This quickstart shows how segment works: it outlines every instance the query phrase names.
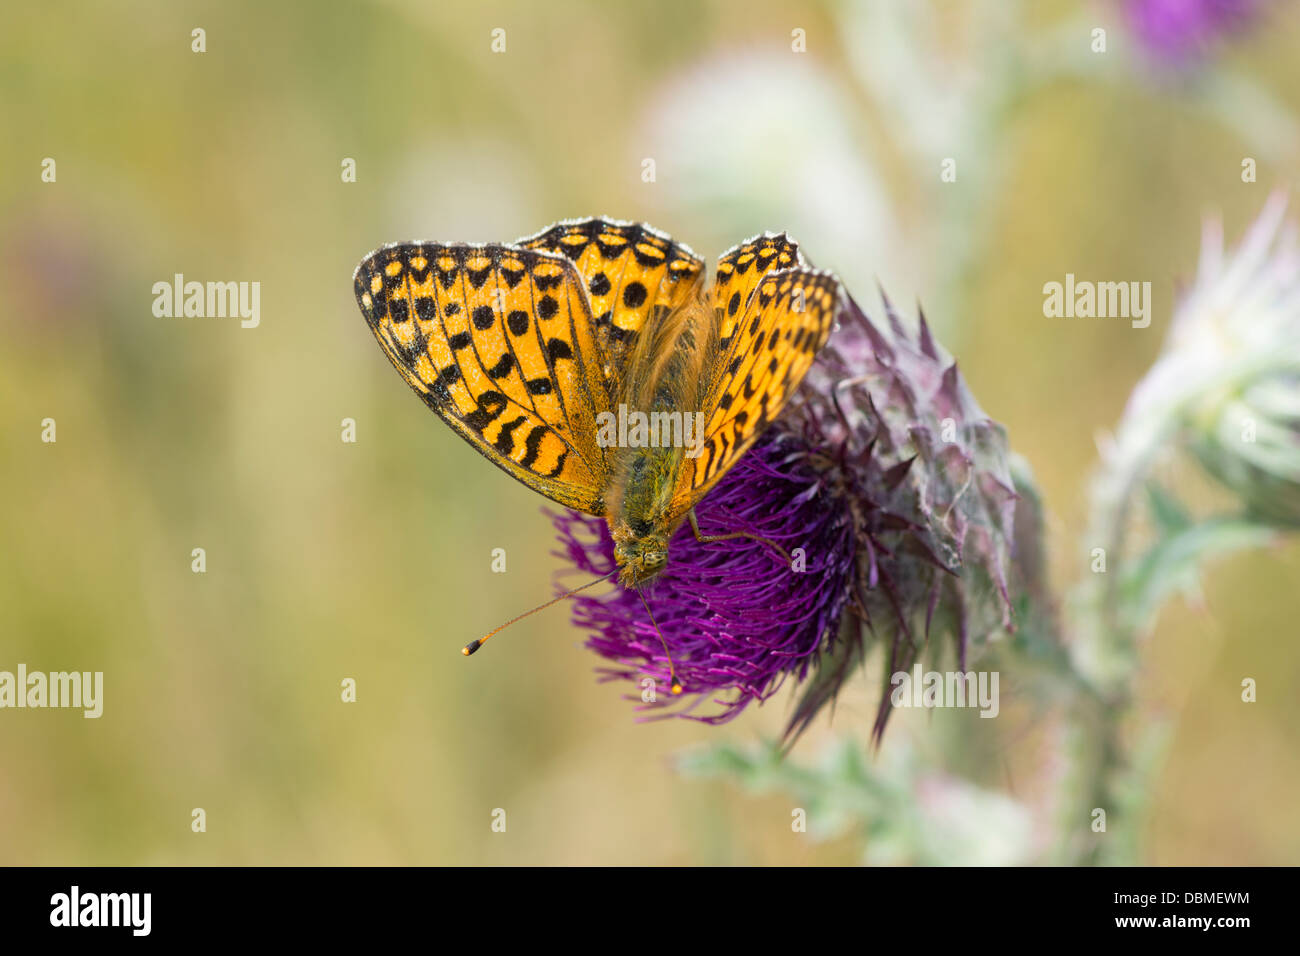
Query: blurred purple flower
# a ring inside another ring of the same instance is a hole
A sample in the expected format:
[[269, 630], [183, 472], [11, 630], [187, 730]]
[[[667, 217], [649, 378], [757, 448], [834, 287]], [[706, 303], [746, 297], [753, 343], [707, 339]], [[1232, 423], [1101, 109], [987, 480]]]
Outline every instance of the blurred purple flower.
[[1185, 65], [1201, 60], [1225, 35], [1242, 30], [1256, 20], [1265, 5], [1264, 0], [1125, 0], [1125, 12], [1132, 29], [1144, 47], [1161, 61], [1174, 65]]
[[[768, 545], [749, 539], [701, 544], [687, 523], [672, 537], [669, 564], [646, 591], [646, 599], [687, 692], [683, 698], [658, 692], [641, 707], [656, 716], [685, 716], [715, 724], [732, 719], [751, 702], [767, 700], [791, 676], [807, 685], [786, 732], [794, 736], [833, 699], [874, 641], [885, 641], [890, 672], [909, 667], [936, 628], [952, 635], [955, 665], [965, 669], [968, 650], [1012, 625], [1006, 578], [1015, 502], [1004, 432], [980, 411], [951, 362], [942, 358], [923, 321], [918, 336], [909, 335], [888, 306], [890, 330], [882, 333], [850, 299], [829, 346], [821, 353], [791, 406], [695, 509], [703, 535], [743, 531], [770, 539], [793, 554], [794, 570]], [[669, 667], [657, 634], [636, 592], [617, 587], [604, 595], [575, 597], [574, 623], [589, 634], [587, 645], [611, 663], [599, 671], [608, 680], [655, 680], [658, 688], [669, 687]], [[553, 514], [563, 557], [584, 574], [606, 575], [614, 569], [613, 547], [604, 520], [572, 512]], [[887, 693], [876, 721], [877, 735], [888, 717]]]
[[113, 251], [100, 242], [98, 232], [81, 211], [62, 203], [43, 208], [23, 208], [7, 214], [0, 240], [0, 287], [6, 289], [7, 311], [17, 325], [25, 325], [44, 334], [67, 335], [80, 334], [79, 324], [92, 322], [102, 310], [104, 262], [113, 258]]

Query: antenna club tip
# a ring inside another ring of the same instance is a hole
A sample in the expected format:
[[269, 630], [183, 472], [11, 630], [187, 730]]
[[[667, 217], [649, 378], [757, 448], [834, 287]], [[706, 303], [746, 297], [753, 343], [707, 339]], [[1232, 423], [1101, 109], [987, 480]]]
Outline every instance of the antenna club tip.
[[683, 693], [684, 689], [683, 685], [680, 682], [674, 681], [671, 687], [671, 693], [674, 695], [679, 695]]
[[475, 653], [481, 646], [483, 642], [482, 639], [477, 639], [464, 646], [461, 653], [465, 656], [469, 656]]

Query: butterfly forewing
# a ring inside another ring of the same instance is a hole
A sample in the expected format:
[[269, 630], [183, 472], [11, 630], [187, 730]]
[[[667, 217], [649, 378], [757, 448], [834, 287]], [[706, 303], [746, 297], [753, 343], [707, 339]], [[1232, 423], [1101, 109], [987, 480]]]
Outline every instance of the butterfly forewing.
[[536, 235], [518, 241], [516, 245], [557, 253], [573, 261], [587, 291], [608, 378], [614, 383], [613, 394], [617, 394], [638, 337], [648, 332], [647, 327], [686, 303], [701, 280], [703, 263], [688, 247], [646, 225], [600, 218], [562, 222]]
[[514, 246], [419, 243], [387, 245], [361, 261], [354, 279], [358, 301], [377, 340], [399, 372], [430, 407], [487, 458], [529, 486], [566, 506], [600, 516], [610, 471], [609, 451], [596, 445], [596, 415], [610, 404], [609, 384], [596, 354], [595, 329], [580, 275], [564, 256]]

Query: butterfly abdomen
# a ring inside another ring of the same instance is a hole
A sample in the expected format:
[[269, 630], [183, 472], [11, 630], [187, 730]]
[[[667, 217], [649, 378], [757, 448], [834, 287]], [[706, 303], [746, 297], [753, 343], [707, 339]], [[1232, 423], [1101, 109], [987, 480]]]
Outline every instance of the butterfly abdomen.
[[618, 562], [624, 569], [622, 580], [629, 587], [656, 574], [666, 563], [668, 539], [681, 519], [673, 520], [670, 509], [683, 449], [670, 447], [636, 447], [621, 449], [612, 489], [609, 523]]

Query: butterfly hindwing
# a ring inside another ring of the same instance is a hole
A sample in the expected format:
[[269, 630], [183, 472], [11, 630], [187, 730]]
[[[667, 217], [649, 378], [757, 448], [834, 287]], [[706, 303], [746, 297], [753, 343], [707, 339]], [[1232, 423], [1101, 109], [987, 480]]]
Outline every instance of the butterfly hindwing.
[[595, 443], [596, 415], [609, 406], [609, 385], [596, 357], [595, 328], [578, 271], [564, 256], [515, 246], [424, 243], [402, 243], [383, 247], [361, 261], [354, 278], [357, 298], [370, 328], [395, 367], [430, 408], [490, 460], [522, 482], [561, 504], [593, 514], [604, 514], [603, 495], [611, 468], [608, 452]]
[[701, 281], [703, 262], [689, 248], [647, 225], [600, 218], [561, 222], [536, 235], [517, 241], [517, 246], [557, 253], [573, 261], [586, 289], [597, 328], [596, 337], [604, 358], [606, 375], [615, 386], [622, 379], [635, 342], [646, 327], [684, 304]]
[[[840, 284], [833, 274], [802, 267], [770, 270], [760, 276], [743, 311], [727, 316], [724, 339], [727, 343], [704, 405], [705, 425], [702, 451], [680, 477], [673, 510], [684, 513], [714, 484], [780, 413], [829, 337], [840, 302]], [[729, 301], [736, 290], [723, 285], [721, 294]]]

